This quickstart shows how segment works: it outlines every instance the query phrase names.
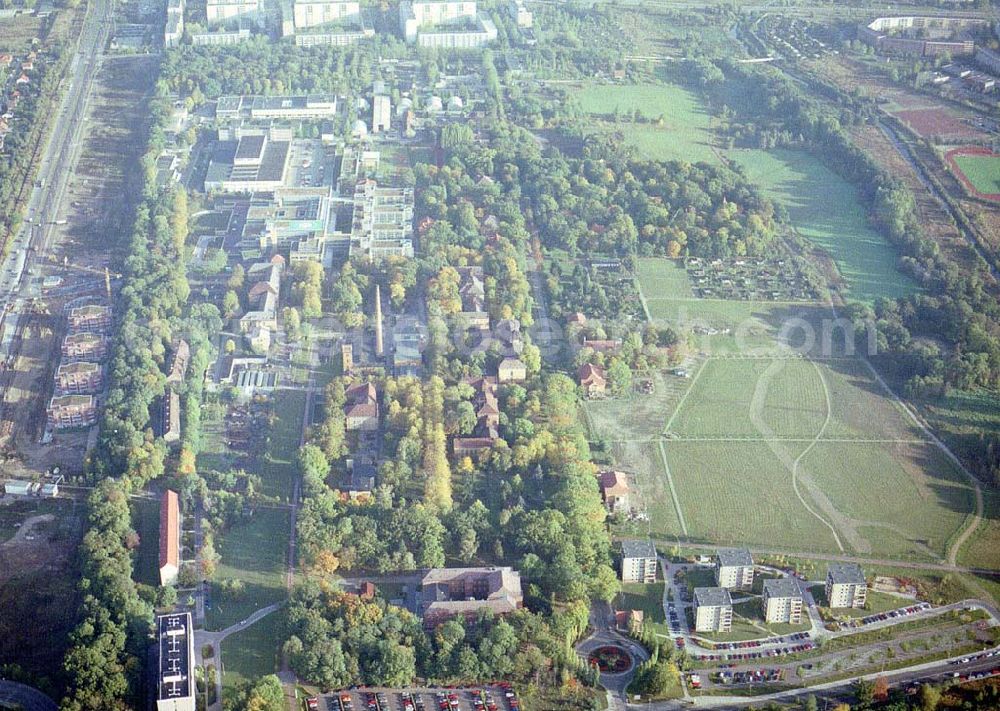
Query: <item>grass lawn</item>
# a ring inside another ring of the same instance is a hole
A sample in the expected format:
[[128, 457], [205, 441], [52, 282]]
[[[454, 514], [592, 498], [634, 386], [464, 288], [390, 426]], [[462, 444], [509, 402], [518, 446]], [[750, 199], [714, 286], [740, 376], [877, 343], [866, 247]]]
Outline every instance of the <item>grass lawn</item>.
[[[690, 539], [735, 545], [751, 544], [834, 552], [836, 548], [830, 531], [804, 508], [792, 489], [788, 471], [765, 442], [671, 442], [666, 445], [669, 464]], [[676, 530], [663, 530], [656, 519], [651, 517], [653, 533], [668, 537], [677, 535]], [[769, 492], [766, 497], [755, 496], [751, 492]]]
[[970, 155], [957, 155], [953, 157], [962, 172], [979, 192], [986, 194], [1000, 194], [1000, 156]]
[[277, 671], [280, 665], [280, 649], [285, 637], [284, 612], [279, 610], [264, 618], [253, 625], [226, 638], [222, 645], [224, 695], [227, 688], [243, 680], [252, 681]]
[[665, 623], [665, 616], [663, 608], [663, 602], [664, 582], [651, 583], [653, 584], [631, 583], [623, 584], [621, 592], [615, 602], [615, 609], [622, 610], [643, 610], [646, 623], [661, 624]]
[[870, 226], [854, 187], [821, 164], [817, 158], [804, 151], [781, 150], [767, 151], [751, 149], [728, 151], [727, 156], [742, 167], [751, 181], [761, 186], [765, 194], [785, 206], [797, 231], [832, 255], [848, 288], [847, 296], [854, 299], [871, 302], [880, 297], [895, 298], [913, 293], [918, 289], [913, 281], [896, 269], [898, 258], [895, 248]]
[[290, 526], [289, 513], [287, 509], [261, 508], [256, 510], [252, 518], [225, 531], [216, 542], [221, 558], [215, 580], [240, 579], [245, 585], [245, 591], [235, 599], [223, 595], [218, 585], [212, 584], [210, 606], [206, 613], [206, 629], [220, 630], [238, 622], [258, 609], [279, 601], [285, 598], [285, 566]]
[[160, 504], [157, 500], [133, 499], [130, 504], [133, 525], [140, 538], [140, 545], [134, 563], [134, 574], [136, 581], [155, 586], [159, 585], [159, 518]]
[[295, 472], [295, 461], [301, 439], [303, 417], [306, 399], [305, 391], [298, 390], [276, 390], [273, 396], [274, 400], [273, 409], [276, 418], [269, 434], [270, 444], [266, 455], [260, 463], [259, 472], [262, 477], [262, 494], [278, 496], [283, 500], [290, 500]]
[[831, 612], [832, 616], [839, 617], [860, 618], [908, 606], [913, 603], [910, 599], [869, 589], [866, 598], [866, 604], [864, 608], [839, 608], [833, 609], [826, 607], [827, 602], [823, 585], [813, 585], [810, 590], [818, 606]]
[[[711, 117], [698, 97], [686, 88], [673, 84], [610, 85], [587, 84], [571, 91], [570, 96], [578, 102], [584, 112], [601, 120], [594, 125], [601, 131], [621, 130], [628, 142], [636, 148], [643, 159], [672, 160], [718, 162], [711, 149], [712, 137], [710, 130]], [[613, 118], [616, 111], [623, 117], [638, 111], [644, 122], [636, 123], [630, 119], [615, 122]], [[663, 125], [656, 123], [662, 115]]]
[[[809, 630], [811, 626], [809, 622], [797, 624], [780, 623], [768, 624], [764, 621], [762, 602], [759, 597], [739, 603], [733, 605], [734, 618], [734, 628], [738, 620], [743, 626], [751, 628], [762, 628], [767, 631], [756, 630], [757, 637], [764, 637], [768, 635], [780, 636]], [[803, 619], [808, 619], [804, 612]]]

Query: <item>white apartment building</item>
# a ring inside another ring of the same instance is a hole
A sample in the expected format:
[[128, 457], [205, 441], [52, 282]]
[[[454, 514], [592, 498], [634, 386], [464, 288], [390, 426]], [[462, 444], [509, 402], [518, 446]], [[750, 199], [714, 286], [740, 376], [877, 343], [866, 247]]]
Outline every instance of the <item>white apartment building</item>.
[[695, 632], [730, 632], [732, 623], [732, 600], [728, 590], [720, 587], [700, 587], [694, 589], [695, 611]]
[[830, 563], [825, 586], [825, 591], [829, 608], [863, 608], [866, 600], [867, 585], [863, 570], [857, 564], [849, 563]]
[[781, 578], [764, 580], [762, 601], [764, 612], [764, 618], [767, 623], [779, 623], [798, 624], [802, 623], [803, 596], [798, 581], [793, 578]]
[[717, 554], [715, 569], [715, 578], [718, 586], [729, 589], [749, 589], [753, 585], [754, 565], [750, 552], [746, 549], [720, 549]]
[[258, 0], [207, 0], [206, 14], [209, 25], [214, 25], [235, 18], [252, 16], [255, 20], [260, 8]]
[[306, 28], [333, 22], [358, 21], [360, 14], [360, 2], [348, 0], [295, 0], [293, 12], [295, 28]]
[[624, 539], [622, 543], [622, 557], [621, 580], [625, 583], [652, 583], [656, 581], [658, 558], [654, 544], [649, 539]]

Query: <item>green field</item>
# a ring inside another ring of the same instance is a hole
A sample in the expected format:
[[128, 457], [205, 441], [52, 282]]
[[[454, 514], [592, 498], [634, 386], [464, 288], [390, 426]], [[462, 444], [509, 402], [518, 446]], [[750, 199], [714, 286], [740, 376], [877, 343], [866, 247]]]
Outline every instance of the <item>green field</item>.
[[[648, 401], [587, 403], [588, 420], [596, 438], [608, 441], [616, 463], [632, 472], [650, 516], [650, 531], [659, 538], [785, 547], [789, 549], [890, 556], [910, 560], [937, 560], [944, 556], [952, 539], [964, 528], [973, 505], [972, 490], [962, 475], [882, 389], [859, 359], [835, 360], [710, 358], [686, 382], [686, 392], [656, 391]], [[995, 559], [976, 537], [967, 557], [989, 563]], [[614, 420], [619, 408], [628, 409], [635, 419]], [[654, 435], [657, 424], [669, 433], [662, 440]]]
[[1000, 156], [970, 155], [955, 155], [954, 160], [962, 172], [979, 192], [986, 194], [1000, 194]]
[[284, 613], [280, 610], [265, 617], [249, 627], [233, 634], [226, 638], [222, 645], [224, 667], [223, 686], [228, 687], [244, 680], [255, 681], [261, 677], [278, 671], [280, 660], [279, 650], [284, 636]]
[[[625, 134], [625, 140], [636, 148], [640, 158], [660, 160], [681, 160], [691, 162], [719, 162], [712, 150], [711, 117], [697, 96], [685, 88], [674, 84], [609, 85], [589, 84], [571, 91], [571, 97], [579, 103], [583, 111], [598, 120], [598, 128], [603, 131], [620, 130]], [[643, 121], [638, 123], [631, 120], [637, 110]], [[620, 122], [613, 121], [617, 110]]]
[[232, 527], [221, 536], [217, 546], [221, 559], [214, 580], [237, 579], [245, 583], [245, 591], [236, 598], [227, 597], [221, 591], [217, 583], [212, 583], [210, 605], [206, 613], [206, 628], [212, 630], [223, 629], [247, 617], [254, 611], [283, 599], [286, 595], [285, 582], [286, 560], [290, 527], [289, 511], [285, 509], [259, 508], [248, 521]]
[[[695, 327], [714, 329], [717, 333], [700, 333], [695, 336], [698, 349], [710, 354], [740, 353], [777, 354], [802, 345], [801, 332], [789, 326], [803, 320], [813, 324], [830, 315], [829, 309], [819, 303], [772, 301], [741, 301], [696, 298], [693, 294], [689, 278], [680, 261], [663, 258], [639, 258], [637, 262], [636, 276], [651, 321], [685, 330]], [[813, 332], [822, 333], [818, 325]]]
[[894, 298], [907, 295], [918, 289], [912, 280], [896, 269], [898, 258], [895, 248], [869, 225], [856, 191], [853, 186], [822, 165], [815, 157], [804, 151], [782, 150], [765, 151], [753, 149], [728, 151], [727, 156], [744, 168], [749, 179], [760, 186], [765, 194], [786, 207], [793, 225], [799, 233], [830, 254], [847, 286], [847, 297], [870, 302], [880, 297]]

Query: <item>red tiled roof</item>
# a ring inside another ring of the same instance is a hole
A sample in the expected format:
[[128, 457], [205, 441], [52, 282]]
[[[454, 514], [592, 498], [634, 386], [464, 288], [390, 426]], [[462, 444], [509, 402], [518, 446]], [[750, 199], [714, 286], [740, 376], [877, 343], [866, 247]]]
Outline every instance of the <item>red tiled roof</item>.
[[179, 501], [177, 493], [171, 490], [166, 490], [161, 498], [159, 542], [159, 565], [161, 569], [168, 564], [179, 568], [180, 543], [179, 538]]

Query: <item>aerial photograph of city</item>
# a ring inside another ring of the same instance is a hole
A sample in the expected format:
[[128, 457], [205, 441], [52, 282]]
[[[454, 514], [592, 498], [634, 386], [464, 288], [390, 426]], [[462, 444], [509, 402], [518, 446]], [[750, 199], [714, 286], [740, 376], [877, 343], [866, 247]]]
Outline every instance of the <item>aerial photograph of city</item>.
[[1000, 0], [0, 0], [0, 711], [1000, 711]]

